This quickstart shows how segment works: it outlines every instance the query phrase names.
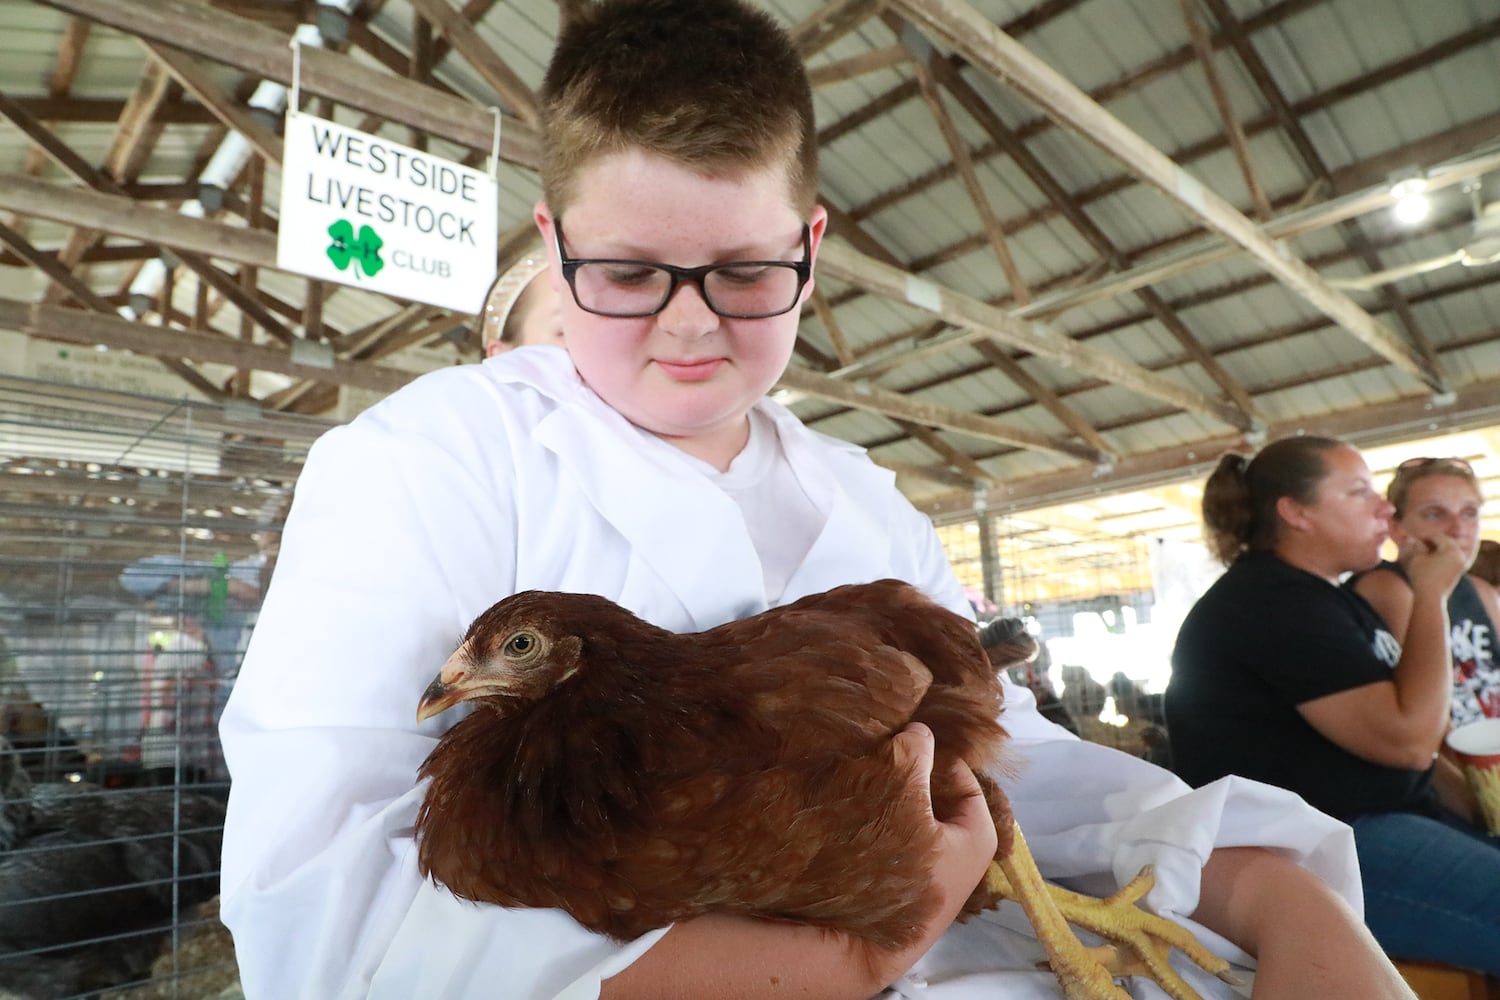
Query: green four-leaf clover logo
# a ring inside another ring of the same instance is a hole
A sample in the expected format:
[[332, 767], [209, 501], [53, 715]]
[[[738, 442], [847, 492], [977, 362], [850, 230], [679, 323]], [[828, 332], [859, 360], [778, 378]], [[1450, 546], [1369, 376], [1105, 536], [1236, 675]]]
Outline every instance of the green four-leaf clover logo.
[[356, 240], [352, 225], [347, 219], [339, 219], [327, 228], [332, 241], [325, 252], [333, 264], [341, 271], [349, 267], [351, 261], [357, 261], [359, 266], [354, 273], [357, 279], [361, 269], [366, 276], [373, 278], [383, 267], [385, 262], [381, 258], [379, 252], [384, 242], [370, 226], [362, 225]]

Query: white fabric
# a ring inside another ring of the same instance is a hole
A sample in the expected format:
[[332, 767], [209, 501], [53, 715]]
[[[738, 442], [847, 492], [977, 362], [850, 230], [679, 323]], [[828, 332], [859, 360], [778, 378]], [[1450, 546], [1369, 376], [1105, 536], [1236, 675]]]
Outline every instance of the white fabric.
[[[723, 473], [709, 463], [683, 456], [738, 505], [751, 541], [761, 562], [766, 600], [772, 604], [779, 603], [787, 583], [803, 561], [823, 527], [824, 517], [801, 487], [787, 459], [773, 420], [759, 409], [750, 413], [750, 433], [746, 446]], [[651, 437], [658, 447], [672, 447], [659, 439]]]
[[[452, 712], [417, 727], [413, 721], [419, 695], [475, 615], [506, 593], [535, 588], [602, 593], [663, 627], [697, 631], [765, 609], [759, 562], [734, 503], [687, 464], [639, 447], [634, 430], [581, 384], [562, 349], [536, 349], [426, 375], [314, 445], [285, 528], [280, 564], [221, 728], [233, 782], [224, 846], [222, 918], [233, 932], [248, 998], [594, 998], [603, 980], [650, 948], [659, 932], [620, 947], [555, 911], [509, 910], [461, 901], [416, 874], [411, 830], [421, 795], [413, 776]], [[1124, 879], [1150, 860], [1161, 882], [1149, 899], [1158, 908], [1184, 914], [1195, 906], [1199, 867], [1214, 844], [1267, 843], [1303, 860], [1360, 905], [1349, 830], [1270, 788], [1234, 781], [1191, 793], [1173, 777], [1125, 755], [1078, 743], [1039, 717], [1026, 690], [1009, 684], [1005, 722], [1025, 760], [1006, 787], [1046, 875]], [[763, 401], [802, 488], [824, 517], [824, 528], [786, 587], [784, 602], [843, 583], [895, 576], [915, 582], [943, 604], [967, 614], [968, 607], [931, 528], [859, 449], [810, 432], [782, 407]], [[1051, 982], [1014, 953], [987, 951], [982, 937], [1000, 924], [987, 919], [952, 931], [921, 964], [901, 986], [902, 995], [989, 999], [1002, 984], [1012, 997], [1056, 996]]]

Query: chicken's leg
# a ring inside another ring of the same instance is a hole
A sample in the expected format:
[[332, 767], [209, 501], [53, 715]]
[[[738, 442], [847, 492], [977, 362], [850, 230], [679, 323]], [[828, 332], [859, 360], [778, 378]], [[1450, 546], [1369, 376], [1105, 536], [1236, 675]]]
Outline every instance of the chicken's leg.
[[[1229, 983], [1236, 981], [1227, 963], [1201, 946], [1185, 928], [1134, 906], [1154, 884], [1149, 867], [1115, 894], [1101, 900], [1045, 883], [1018, 827], [1013, 824], [1014, 842], [1008, 856], [991, 864], [987, 877], [988, 887], [1002, 897], [1020, 903], [1049, 956], [1051, 966], [1069, 1000], [1130, 1000], [1127, 994], [1113, 983], [1117, 975], [1149, 975], [1175, 1000], [1200, 1000], [1198, 994], [1167, 964], [1170, 951], [1175, 945], [1203, 968]], [[1084, 947], [1068, 926], [1069, 921], [1121, 946]]]

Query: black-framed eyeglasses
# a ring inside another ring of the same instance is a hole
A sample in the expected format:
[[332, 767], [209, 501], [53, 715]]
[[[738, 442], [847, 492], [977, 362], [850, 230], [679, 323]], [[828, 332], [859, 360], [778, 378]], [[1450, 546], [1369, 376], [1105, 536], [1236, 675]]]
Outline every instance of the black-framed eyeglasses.
[[1397, 474], [1408, 472], [1434, 465], [1456, 469], [1469, 476], [1475, 475], [1472, 465], [1464, 459], [1456, 457], [1415, 457], [1399, 463], [1395, 470]]
[[781, 315], [796, 307], [811, 273], [810, 230], [806, 223], [802, 228], [803, 258], [799, 261], [736, 261], [685, 268], [654, 262], [619, 259], [573, 259], [566, 254], [561, 219], [555, 218], [554, 235], [562, 273], [579, 308], [594, 314], [614, 318], [644, 318], [662, 311], [683, 282], [695, 284], [709, 309], [721, 317], [743, 319], [766, 318]]

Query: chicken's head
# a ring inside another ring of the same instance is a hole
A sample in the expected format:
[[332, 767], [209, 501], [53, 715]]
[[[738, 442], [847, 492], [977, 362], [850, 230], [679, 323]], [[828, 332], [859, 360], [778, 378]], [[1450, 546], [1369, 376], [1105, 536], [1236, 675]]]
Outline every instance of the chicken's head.
[[422, 695], [416, 714], [419, 723], [463, 701], [482, 699], [494, 700], [533, 701], [544, 696], [577, 672], [582, 663], [583, 637], [589, 621], [586, 615], [600, 599], [587, 596], [528, 591], [503, 599], [476, 618], [460, 644]]

